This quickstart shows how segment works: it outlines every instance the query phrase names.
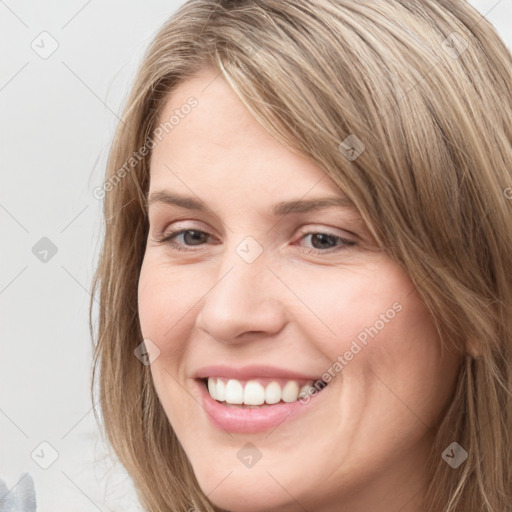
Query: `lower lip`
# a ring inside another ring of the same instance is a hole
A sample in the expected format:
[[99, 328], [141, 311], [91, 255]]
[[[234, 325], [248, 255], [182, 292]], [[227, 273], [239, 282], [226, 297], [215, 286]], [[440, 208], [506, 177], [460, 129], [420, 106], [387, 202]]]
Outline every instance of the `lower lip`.
[[210, 395], [203, 381], [197, 380], [200, 389], [202, 404], [210, 420], [214, 426], [228, 432], [247, 433], [264, 432], [275, 428], [284, 422], [293, 418], [311, 409], [317, 401], [319, 395], [323, 395], [329, 386], [325, 387], [310, 398], [307, 404], [300, 401], [290, 402], [280, 402], [276, 404], [257, 408], [230, 407], [213, 399]]

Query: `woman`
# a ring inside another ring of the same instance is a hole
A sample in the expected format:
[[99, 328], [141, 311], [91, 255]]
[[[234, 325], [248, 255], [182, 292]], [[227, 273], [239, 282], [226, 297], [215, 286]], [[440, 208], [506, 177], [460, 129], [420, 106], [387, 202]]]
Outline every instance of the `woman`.
[[158, 32], [141, 65], [111, 150], [104, 187], [105, 241], [94, 281], [101, 305], [92, 381], [99, 371], [101, 413], [108, 438], [134, 482], [143, 505], [148, 511], [302, 511], [503, 512], [512, 508], [511, 368], [512, 358], [512, 193], [512, 56], [489, 23], [464, 1], [356, 1], [192, 0], [183, 5]]

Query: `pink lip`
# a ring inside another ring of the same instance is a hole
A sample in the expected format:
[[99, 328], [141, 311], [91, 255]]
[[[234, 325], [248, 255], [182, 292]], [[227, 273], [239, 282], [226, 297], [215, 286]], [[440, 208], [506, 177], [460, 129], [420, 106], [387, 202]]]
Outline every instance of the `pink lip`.
[[280, 402], [276, 404], [256, 408], [230, 407], [213, 399], [210, 395], [203, 381], [196, 378], [195, 382], [199, 387], [199, 392], [201, 397], [201, 401], [209, 419], [214, 426], [224, 431], [238, 433], [249, 433], [262, 432], [274, 429], [286, 421], [291, 419], [302, 413], [315, 408], [318, 404], [318, 394], [326, 395], [326, 390], [329, 386], [325, 387], [310, 398], [308, 402], [304, 403], [299, 400], [294, 402]]
[[200, 379], [210, 377], [216, 377], [231, 378], [239, 380], [248, 380], [252, 378], [275, 378], [303, 380], [322, 380], [318, 377], [299, 373], [294, 371], [275, 367], [260, 365], [252, 365], [239, 368], [231, 367], [223, 365], [214, 365], [201, 368], [193, 375], [193, 378]]

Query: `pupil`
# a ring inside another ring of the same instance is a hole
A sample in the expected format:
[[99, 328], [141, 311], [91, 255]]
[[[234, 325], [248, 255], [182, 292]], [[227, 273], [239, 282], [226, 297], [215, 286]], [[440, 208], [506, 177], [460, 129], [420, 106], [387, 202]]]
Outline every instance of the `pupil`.
[[[195, 235], [191, 237], [193, 241], [194, 240], [201, 242], [201, 238], [204, 234], [198, 231], [190, 230], [189, 230], [184, 233], [184, 239], [188, 246], [187, 239], [187, 235], [189, 235], [192, 233]], [[193, 243], [189, 245], [194, 245]]]
[[[327, 246], [330, 247], [331, 247], [335, 245], [334, 236], [332, 235], [328, 235], [320, 233], [318, 234], [314, 234], [312, 238], [312, 242], [313, 241], [316, 239], [323, 239], [324, 243], [326, 240], [330, 240], [333, 242]], [[317, 248], [325, 248], [323, 247], [314, 247]], [[315, 246], [314, 242], [313, 245], [314, 246]]]

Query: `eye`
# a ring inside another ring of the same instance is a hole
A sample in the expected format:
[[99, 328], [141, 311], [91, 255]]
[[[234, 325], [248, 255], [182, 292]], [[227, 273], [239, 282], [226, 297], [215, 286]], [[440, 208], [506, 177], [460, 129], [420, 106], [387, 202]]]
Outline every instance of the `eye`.
[[[307, 240], [309, 237], [313, 247], [306, 247], [300, 246], [301, 251], [307, 253], [328, 253], [345, 249], [345, 248], [356, 245], [356, 242], [331, 233], [316, 231], [303, 233], [299, 240]], [[194, 249], [186, 249], [189, 247], [200, 246], [206, 242], [211, 235], [203, 231], [192, 229], [182, 229], [171, 232], [156, 240], [158, 243], [170, 245], [173, 250], [182, 251], [189, 251]]]
[[318, 253], [328, 253], [342, 250], [350, 246], [356, 245], [356, 242], [330, 233], [316, 231], [303, 234], [300, 239], [307, 239], [309, 236], [313, 247], [303, 247], [300, 249], [307, 253], [317, 252]]
[[[189, 250], [180, 246], [182, 245], [173, 241], [183, 235], [183, 242], [191, 242], [191, 246], [195, 246], [200, 245], [202, 241], [210, 235], [203, 231], [191, 229], [186, 229], [184, 230], [180, 230], [172, 231], [163, 237], [158, 239], [157, 242], [164, 244], [169, 244], [173, 249], [178, 250]], [[191, 234], [193, 236], [186, 236]], [[188, 245], [187, 243], [184, 245]]]

